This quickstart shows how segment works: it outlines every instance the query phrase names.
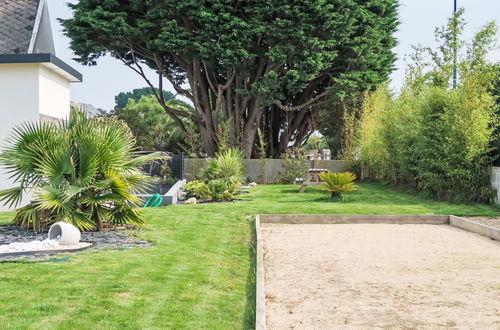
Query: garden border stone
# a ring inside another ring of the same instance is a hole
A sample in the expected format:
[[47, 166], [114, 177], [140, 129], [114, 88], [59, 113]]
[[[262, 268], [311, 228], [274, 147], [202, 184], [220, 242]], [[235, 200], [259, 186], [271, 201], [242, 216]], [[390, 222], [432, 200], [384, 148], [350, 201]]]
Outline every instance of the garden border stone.
[[255, 330], [266, 330], [266, 319], [265, 278], [263, 240], [261, 229], [261, 223], [288, 224], [358, 224], [360, 223], [411, 224], [448, 225], [454, 227], [498, 241], [500, 241], [500, 228], [491, 227], [477, 222], [452, 215], [372, 215], [368, 214], [364, 215], [332, 214], [262, 214], [256, 216], [255, 222], [256, 240], [256, 319]]
[[46, 258], [49, 255], [57, 254], [68, 253], [78, 252], [89, 248], [93, 246], [93, 244], [85, 242], [81, 242], [80, 246], [72, 248], [51, 249], [39, 250], [24, 251], [16, 252], [12, 252], [0, 253], [0, 257], [5, 258], [9, 257], [28, 256], [42, 256]]

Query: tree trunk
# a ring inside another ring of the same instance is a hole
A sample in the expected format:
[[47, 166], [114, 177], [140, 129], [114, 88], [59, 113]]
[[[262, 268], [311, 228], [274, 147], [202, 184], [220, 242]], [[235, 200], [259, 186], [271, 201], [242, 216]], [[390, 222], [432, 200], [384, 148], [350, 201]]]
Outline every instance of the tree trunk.
[[341, 199], [342, 197], [341, 192], [337, 191], [332, 191], [331, 194], [331, 198], [334, 199]]
[[98, 212], [96, 212], [96, 229], [97, 231], [101, 231], [103, 228], [103, 223], [101, 218]]
[[[213, 156], [218, 152], [221, 128], [227, 125], [231, 146], [239, 147], [247, 157], [257, 156], [256, 131], [260, 127], [269, 146], [267, 156], [271, 158], [277, 158], [290, 147], [300, 147], [313, 131], [311, 108], [316, 100], [327, 94], [315, 93], [319, 80], [314, 81], [301, 93], [283, 104], [280, 100], [267, 100], [267, 105], [262, 104], [266, 98], [253, 89], [254, 84], [259, 83], [269, 72], [280, 69], [278, 65], [268, 62], [263, 58], [256, 58], [253, 73], [238, 73], [235, 68], [229, 68], [225, 74], [212, 69], [200, 60], [195, 60], [191, 62], [182, 62], [186, 70], [186, 76], [191, 89], [187, 90], [180, 86], [159, 66], [160, 80], [164, 77], [168, 78], [178, 93], [185, 96], [191, 100], [195, 109], [194, 115], [170, 108], [161, 98], [163, 92], [161, 83], [156, 96], [167, 113], [187, 132], [182, 122], [181, 117], [190, 119], [197, 123], [205, 151], [209, 156]], [[154, 87], [141, 70], [140, 73], [152, 88]]]

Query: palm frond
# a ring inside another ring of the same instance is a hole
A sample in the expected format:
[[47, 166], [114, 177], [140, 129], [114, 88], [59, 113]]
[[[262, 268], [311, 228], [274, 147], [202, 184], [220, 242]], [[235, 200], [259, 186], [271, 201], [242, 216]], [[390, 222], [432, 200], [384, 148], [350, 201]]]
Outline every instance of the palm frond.
[[16, 206], [22, 201], [23, 193], [24, 188], [22, 186], [18, 186], [18, 187], [11, 188], [0, 191], [0, 201], [2, 202], [9, 207]]
[[34, 190], [34, 199], [29, 205], [18, 209], [14, 222], [25, 227], [38, 227], [47, 225], [55, 221], [64, 221], [72, 223], [82, 230], [91, 230], [96, 228], [98, 223], [109, 220], [111, 212], [117, 217], [116, 223], [143, 223], [144, 221], [138, 210], [132, 210], [127, 204], [138, 200], [134, 194], [145, 188], [149, 180], [137, 167], [144, 162], [162, 158], [164, 154], [154, 154], [133, 158], [134, 139], [125, 124], [113, 119], [89, 118], [85, 112], [77, 108], [72, 108], [69, 119], [57, 125], [49, 123], [27, 123], [17, 126], [8, 139], [6, 148], [0, 155], [0, 163], [14, 180], [19, 183], [18, 187], [0, 191], [0, 201], [13, 206], [20, 201], [24, 192], [28, 190]]
[[356, 179], [356, 175], [350, 172], [336, 173], [330, 171], [324, 172], [319, 175], [320, 179], [324, 181], [324, 184], [316, 188], [319, 190], [324, 190], [328, 191], [332, 193], [332, 197], [341, 197], [343, 192], [353, 191], [357, 189], [357, 186], [353, 183]]

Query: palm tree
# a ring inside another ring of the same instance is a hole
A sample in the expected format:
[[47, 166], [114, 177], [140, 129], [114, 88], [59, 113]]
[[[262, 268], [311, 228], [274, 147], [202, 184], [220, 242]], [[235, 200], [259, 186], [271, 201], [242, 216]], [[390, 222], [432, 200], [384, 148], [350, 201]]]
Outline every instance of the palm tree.
[[16, 127], [8, 139], [6, 149], [0, 156], [0, 164], [6, 167], [17, 186], [13, 188], [0, 191], [0, 201], [9, 206], [17, 206], [28, 192], [34, 197], [29, 204], [17, 209], [13, 224], [38, 230], [54, 222], [61, 221], [70, 222], [82, 230], [101, 230], [104, 222], [110, 222], [116, 224], [143, 224], [145, 220], [142, 214], [130, 205], [138, 200], [137, 194], [147, 187], [150, 178], [139, 170], [140, 164], [163, 157], [157, 153], [137, 157], [133, 157], [134, 139], [124, 122], [111, 118], [89, 118], [85, 112], [74, 107], [71, 112], [68, 120], [56, 124], [44, 122], [26, 123]]
[[324, 172], [319, 175], [321, 180], [324, 181], [323, 185], [316, 189], [325, 190], [331, 192], [331, 198], [342, 198], [342, 193], [345, 192], [352, 191], [357, 189], [357, 186], [353, 183], [356, 179], [356, 175], [350, 172], [336, 173], [330, 171]]

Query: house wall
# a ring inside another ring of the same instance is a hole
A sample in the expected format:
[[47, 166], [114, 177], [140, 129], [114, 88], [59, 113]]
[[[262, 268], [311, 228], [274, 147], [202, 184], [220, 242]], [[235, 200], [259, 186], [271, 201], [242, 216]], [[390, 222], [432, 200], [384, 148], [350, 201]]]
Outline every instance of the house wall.
[[[0, 126], [0, 147], [5, 146], [5, 139], [10, 133], [13, 127], [27, 121], [36, 121], [38, 117], [39, 97], [38, 99], [39, 73], [38, 64], [0, 64], [0, 111], [1, 115]], [[13, 187], [8, 175], [4, 169], [0, 167], [0, 190]], [[3, 206], [0, 202], [0, 210], [8, 210], [8, 208]], [[30, 196], [27, 196], [23, 204], [27, 202]]]
[[70, 106], [70, 82], [66, 79], [43, 65], [39, 65], [39, 112], [40, 114], [61, 119], [68, 117]]
[[[0, 121], [0, 148], [6, 145], [5, 138], [8, 136], [14, 127], [24, 122], [34, 122], [39, 120], [42, 115], [58, 118], [64, 118], [68, 116], [70, 108], [70, 92], [69, 81], [55, 72], [51, 70], [42, 64], [24, 64], [0, 64], [0, 112], [2, 117]], [[0, 190], [13, 187], [12, 181], [9, 177], [4, 168], [0, 168]], [[0, 203], [0, 211], [8, 210], [9, 208]], [[26, 204], [31, 197], [27, 195], [22, 204]]]

